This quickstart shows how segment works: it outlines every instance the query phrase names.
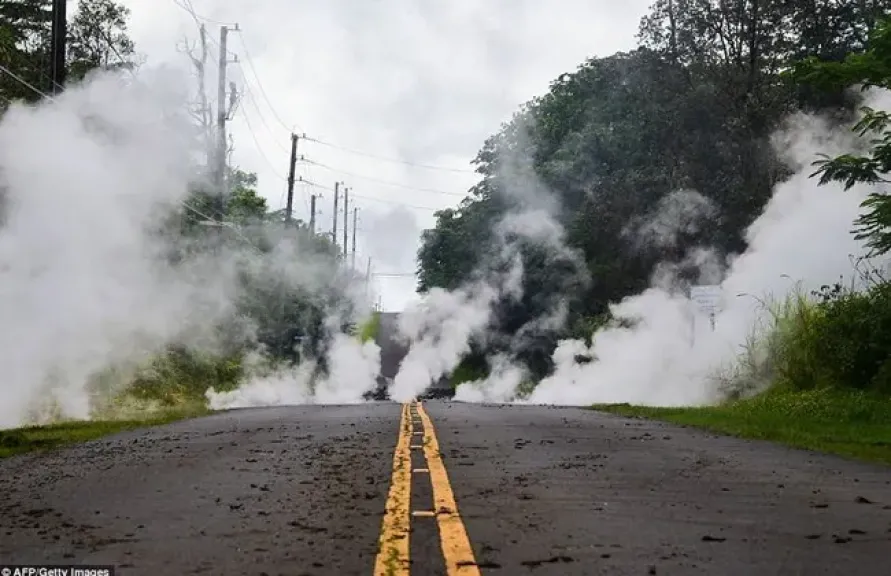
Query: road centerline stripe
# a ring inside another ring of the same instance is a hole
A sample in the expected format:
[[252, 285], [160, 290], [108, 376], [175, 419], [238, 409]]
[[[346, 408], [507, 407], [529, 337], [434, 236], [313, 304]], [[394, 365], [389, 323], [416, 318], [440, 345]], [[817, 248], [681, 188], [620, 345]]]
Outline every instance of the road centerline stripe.
[[443, 553], [448, 576], [476, 576], [480, 575], [465, 527], [459, 515], [456, 501], [448, 479], [448, 475], [440, 454], [439, 446], [432, 423], [422, 404], [417, 402], [417, 412], [423, 423], [424, 433], [424, 450], [433, 490], [434, 505]]
[[403, 404], [398, 437], [393, 459], [393, 473], [379, 540], [379, 547], [374, 572], [374, 576], [409, 576], [409, 551], [411, 470], [410, 440], [413, 428], [409, 416], [409, 404]]

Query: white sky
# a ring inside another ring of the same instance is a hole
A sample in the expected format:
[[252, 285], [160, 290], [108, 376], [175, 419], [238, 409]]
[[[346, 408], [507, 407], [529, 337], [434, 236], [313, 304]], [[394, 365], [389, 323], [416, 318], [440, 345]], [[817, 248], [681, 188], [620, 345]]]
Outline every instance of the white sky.
[[[229, 51], [242, 62], [228, 66], [230, 79], [248, 93], [229, 126], [235, 145], [233, 160], [240, 168], [258, 173], [260, 192], [274, 209], [284, 206], [291, 130], [345, 148], [380, 157], [458, 170], [432, 170], [373, 158], [301, 140], [299, 154], [339, 171], [304, 163], [298, 165], [298, 176], [329, 188], [338, 180], [353, 190], [359, 211], [358, 266], [363, 268], [370, 255], [375, 274], [414, 273], [420, 231], [433, 225], [433, 210], [456, 204], [476, 179], [469, 164], [485, 140], [524, 102], [547, 91], [549, 82], [564, 72], [571, 72], [587, 58], [632, 49], [638, 22], [652, 0], [216, 0], [191, 0], [195, 10], [205, 20], [213, 40], [207, 93], [215, 105], [219, 22], [238, 23], [242, 31], [230, 33]], [[177, 49], [185, 38], [197, 40], [197, 28], [189, 14], [172, 0], [122, 0], [131, 10], [130, 31], [138, 52], [146, 56], [149, 64], [189, 65], [189, 59]], [[389, 278], [378, 276], [374, 282], [385, 310], [398, 310], [415, 297], [415, 277]], [[310, 193], [320, 193], [317, 230], [331, 230], [333, 192], [298, 183], [295, 192], [295, 217], [308, 220]], [[342, 215], [337, 240], [342, 243]]]

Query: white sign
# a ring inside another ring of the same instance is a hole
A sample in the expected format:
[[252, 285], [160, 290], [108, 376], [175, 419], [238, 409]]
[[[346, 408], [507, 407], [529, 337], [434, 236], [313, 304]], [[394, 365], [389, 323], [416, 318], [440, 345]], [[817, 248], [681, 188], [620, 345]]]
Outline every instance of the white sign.
[[690, 290], [690, 299], [696, 304], [700, 311], [707, 314], [714, 314], [720, 310], [723, 292], [719, 285], [701, 285], [699, 286], [692, 286]]

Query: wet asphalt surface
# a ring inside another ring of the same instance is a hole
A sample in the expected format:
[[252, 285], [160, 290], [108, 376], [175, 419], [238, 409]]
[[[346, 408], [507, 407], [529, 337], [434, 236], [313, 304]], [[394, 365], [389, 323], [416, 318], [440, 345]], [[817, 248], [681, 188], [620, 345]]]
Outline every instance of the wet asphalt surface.
[[[891, 469], [764, 444], [720, 437], [697, 431], [568, 408], [482, 406], [430, 401], [424, 403], [433, 423], [457, 503], [483, 574], [521, 575], [670, 574], [735, 575], [891, 574]], [[398, 404], [374, 403], [355, 406], [312, 406], [238, 410], [152, 429], [125, 433], [62, 450], [0, 460], [0, 563], [117, 564], [119, 574], [343, 575], [372, 573], [389, 485], [400, 414]], [[411, 575], [445, 574], [435, 518], [412, 518]], [[412, 508], [431, 508], [429, 478], [421, 474], [412, 481]]]

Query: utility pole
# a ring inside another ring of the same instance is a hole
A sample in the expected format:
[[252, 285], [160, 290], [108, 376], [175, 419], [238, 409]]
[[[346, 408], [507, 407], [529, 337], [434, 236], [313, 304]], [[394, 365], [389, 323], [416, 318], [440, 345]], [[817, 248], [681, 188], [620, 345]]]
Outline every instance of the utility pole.
[[[220, 34], [217, 108], [217, 135], [215, 177], [215, 183], [217, 190], [216, 209], [221, 222], [223, 218], [225, 207], [226, 183], [227, 151], [226, 123], [229, 118], [229, 111], [230, 103], [227, 103], [227, 66], [229, 62], [227, 44], [230, 27], [223, 25], [220, 29]], [[233, 30], [239, 31], [237, 24]]]
[[339, 193], [340, 183], [336, 182], [335, 184], [333, 206], [333, 216], [332, 237], [332, 241], [335, 247], [337, 247], [337, 235], [338, 213], [338, 209]]
[[312, 194], [310, 200], [310, 215], [309, 226], [311, 235], [315, 235], [316, 209], [316, 202], [317, 196], [314, 194]]
[[353, 208], [353, 229], [352, 244], [351, 267], [355, 271], [356, 257], [356, 244], [357, 222], [358, 207]]
[[286, 223], [290, 223], [292, 220], [294, 187], [295, 181], [295, 173], [297, 157], [298, 135], [292, 133], [291, 138], [291, 144], [290, 163], [288, 180], [287, 199], [285, 218]]
[[365, 278], [365, 289], [366, 299], [370, 301], [370, 282], [371, 274], [372, 260], [370, 256], [367, 261], [367, 264]]
[[66, 0], [53, 0], [52, 4], [51, 51], [51, 67], [50, 80], [52, 84], [50, 92], [53, 95], [60, 93], [65, 81], [66, 71], [65, 67], [66, 63], [67, 14], [67, 4]]
[[349, 188], [345, 188], [344, 193], [344, 208], [343, 212], [344, 216], [343, 223], [344, 228], [343, 233], [343, 252], [344, 260], [345, 262], [348, 254], [348, 232], [349, 204]]

